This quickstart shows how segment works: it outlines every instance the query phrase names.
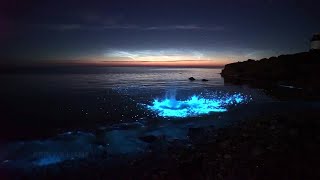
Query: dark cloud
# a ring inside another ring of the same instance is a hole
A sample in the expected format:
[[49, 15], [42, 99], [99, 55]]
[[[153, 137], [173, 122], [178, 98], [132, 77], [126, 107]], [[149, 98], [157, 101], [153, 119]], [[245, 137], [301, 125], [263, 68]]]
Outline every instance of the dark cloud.
[[53, 24], [51, 25], [45, 24], [41, 25], [34, 25], [34, 27], [39, 28], [45, 28], [53, 30], [63, 31], [74, 30], [110, 30], [114, 29], [115, 30], [120, 29], [118, 30], [124, 29], [131, 30], [152, 31], [160, 31], [181, 30], [191, 30], [210, 31], [221, 31], [225, 29], [223, 26], [209, 26], [189, 25], [179, 25], [159, 26], [151, 26], [131, 25], [119, 25], [115, 24], [105, 25], [98, 25], [78, 24]]

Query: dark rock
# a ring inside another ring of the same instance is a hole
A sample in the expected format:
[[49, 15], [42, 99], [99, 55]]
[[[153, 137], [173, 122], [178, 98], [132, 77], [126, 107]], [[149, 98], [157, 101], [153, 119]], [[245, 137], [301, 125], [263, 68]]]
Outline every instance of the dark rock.
[[106, 142], [105, 135], [105, 131], [102, 129], [97, 129], [95, 133], [95, 137], [96, 137], [94, 141], [95, 144], [100, 145], [104, 145]]
[[210, 126], [208, 127], [191, 128], [189, 128], [188, 135], [189, 139], [193, 142], [196, 143], [200, 143], [208, 141], [208, 140], [212, 138], [209, 137], [213, 136], [214, 128], [214, 126]]
[[221, 142], [217, 145], [222, 149], [225, 149], [230, 146], [231, 142], [229, 140], [225, 140]]
[[[275, 96], [283, 96], [304, 97], [319, 98], [320, 86], [318, 78], [320, 75], [319, 67], [320, 69], [320, 52], [312, 51], [306, 52], [288, 55], [281, 55], [277, 57], [265, 58], [257, 61], [249, 59], [249, 60], [242, 62], [238, 62], [225, 65], [225, 66], [221, 73], [226, 83], [241, 84], [248, 84], [259, 88], [263, 88], [267, 90]], [[284, 84], [288, 87], [295, 87], [284, 90], [279, 85]]]
[[194, 77], [190, 77], [189, 79], [190, 81], [194, 81], [196, 79]]
[[150, 143], [151, 143], [159, 139], [157, 136], [152, 135], [149, 135], [145, 136], [139, 137], [139, 139], [145, 142]]
[[167, 153], [163, 153], [163, 152], [167, 152], [170, 144], [167, 139], [166, 136], [163, 135], [158, 137], [157, 136], [153, 136], [157, 138], [154, 141], [153, 138], [149, 138], [153, 140], [150, 145], [149, 147], [151, 151], [155, 153], [159, 153], [158, 155], [159, 157], [162, 156], [164, 157], [168, 155]]
[[229, 154], [225, 154], [224, 157], [226, 159], [231, 159], [233, 157]]
[[258, 147], [254, 147], [252, 151], [252, 155], [254, 156], [258, 156], [264, 153], [265, 153], [266, 150], [264, 148], [260, 147], [256, 146]]
[[207, 82], [205, 81], [210, 81], [206, 79], [202, 79], [202, 81]]

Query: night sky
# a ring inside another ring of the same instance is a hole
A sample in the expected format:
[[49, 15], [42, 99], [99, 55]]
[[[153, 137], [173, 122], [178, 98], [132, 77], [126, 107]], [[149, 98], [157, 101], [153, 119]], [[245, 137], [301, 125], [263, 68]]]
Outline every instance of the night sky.
[[250, 58], [256, 59], [305, 51], [309, 51], [309, 41], [313, 33], [320, 32], [320, 3], [315, 0], [303, 1], [259, 0], [226, 0], [220, 1], [210, 0], [206, 1], [196, 0], [128, 0], [84, 1], [76, 0], [72, 1], [64, 0], [59, 1], [33, 0], [1, 0], [0, 5], [0, 52], [1, 64], [12, 64], [17, 65], [49, 63], [115, 65], [192, 65], [217, 66]]

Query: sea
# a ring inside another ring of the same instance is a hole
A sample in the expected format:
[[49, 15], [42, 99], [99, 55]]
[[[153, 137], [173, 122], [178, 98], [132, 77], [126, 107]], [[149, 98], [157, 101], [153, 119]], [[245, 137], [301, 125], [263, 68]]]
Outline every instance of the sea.
[[[1, 100], [0, 107], [2, 125], [1, 126], [1, 137], [10, 139], [31, 138], [52, 135], [57, 132], [64, 131], [68, 129], [85, 128], [95, 128], [96, 126], [135, 121], [140, 119], [151, 120], [150, 110], [140, 105], [151, 105], [154, 100], [165, 98], [168, 94], [173, 92], [176, 99], [184, 100], [194, 95], [199, 96], [210, 93], [219, 96], [230, 95], [239, 93], [251, 100], [249, 103], [269, 101], [273, 99], [264, 94], [263, 90], [253, 89], [247, 86], [238, 86], [230, 84], [226, 84], [220, 74], [221, 69], [217, 68], [169, 68], [147, 67], [72, 67], [64, 68], [60, 67], [58, 68], [50, 68], [34, 69], [27, 71], [0, 75], [0, 80], [2, 85], [0, 89], [0, 96]], [[188, 77], [194, 77], [196, 81], [190, 81]], [[201, 81], [205, 79], [209, 81]]]
[[[1, 166], [20, 167], [45, 166], [71, 160], [85, 158], [90, 155], [106, 152], [110, 155], [144, 153], [149, 144], [140, 139], [146, 136], [164, 137], [168, 141], [188, 138], [189, 129], [204, 126], [225, 127], [239, 120], [248, 118], [254, 114], [264, 113], [269, 108], [279, 109], [269, 103], [278, 101], [268, 95], [261, 89], [252, 88], [246, 85], [236, 85], [225, 83], [220, 74], [222, 69], [216, 68], [182, 68], [136, 67], [54, 67], [49, 68], [38, 68], [12, 73], [0, 73], [1, 86], [0, 91], [0, 160]], [[196, 79], [191, 82], [190, 77]]]

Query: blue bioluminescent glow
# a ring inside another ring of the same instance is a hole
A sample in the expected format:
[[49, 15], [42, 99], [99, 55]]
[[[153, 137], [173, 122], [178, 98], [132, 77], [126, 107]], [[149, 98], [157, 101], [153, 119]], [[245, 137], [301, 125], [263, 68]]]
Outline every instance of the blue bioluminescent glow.
[[34, 162], [36, 165], [41, 166], [46, 166], [51, 164], [55, 164], [60, 162], [64, 160], [59, 157], [55, 155], [52, 155], [50, 156], [43, 157]]
[[175, 96], [171, 96], [170, 98], [165, 98], [162, 100], [155, 99], [152, 104], [147, 106], [151, 110], [155, 112], [160, 116], [165, 117], [191, 117], [208, 114], [212, 112], [223, 112], [227, 111], [227, 107], [233, 105], [239, 104], [244, 102], [248, 99], [243, 95], [239, 93], [237, 94], [229, 95], [217, 97], [213, 97], [207, 98], [194, 95], [189, 98], [185, 100], [176, 100]]

